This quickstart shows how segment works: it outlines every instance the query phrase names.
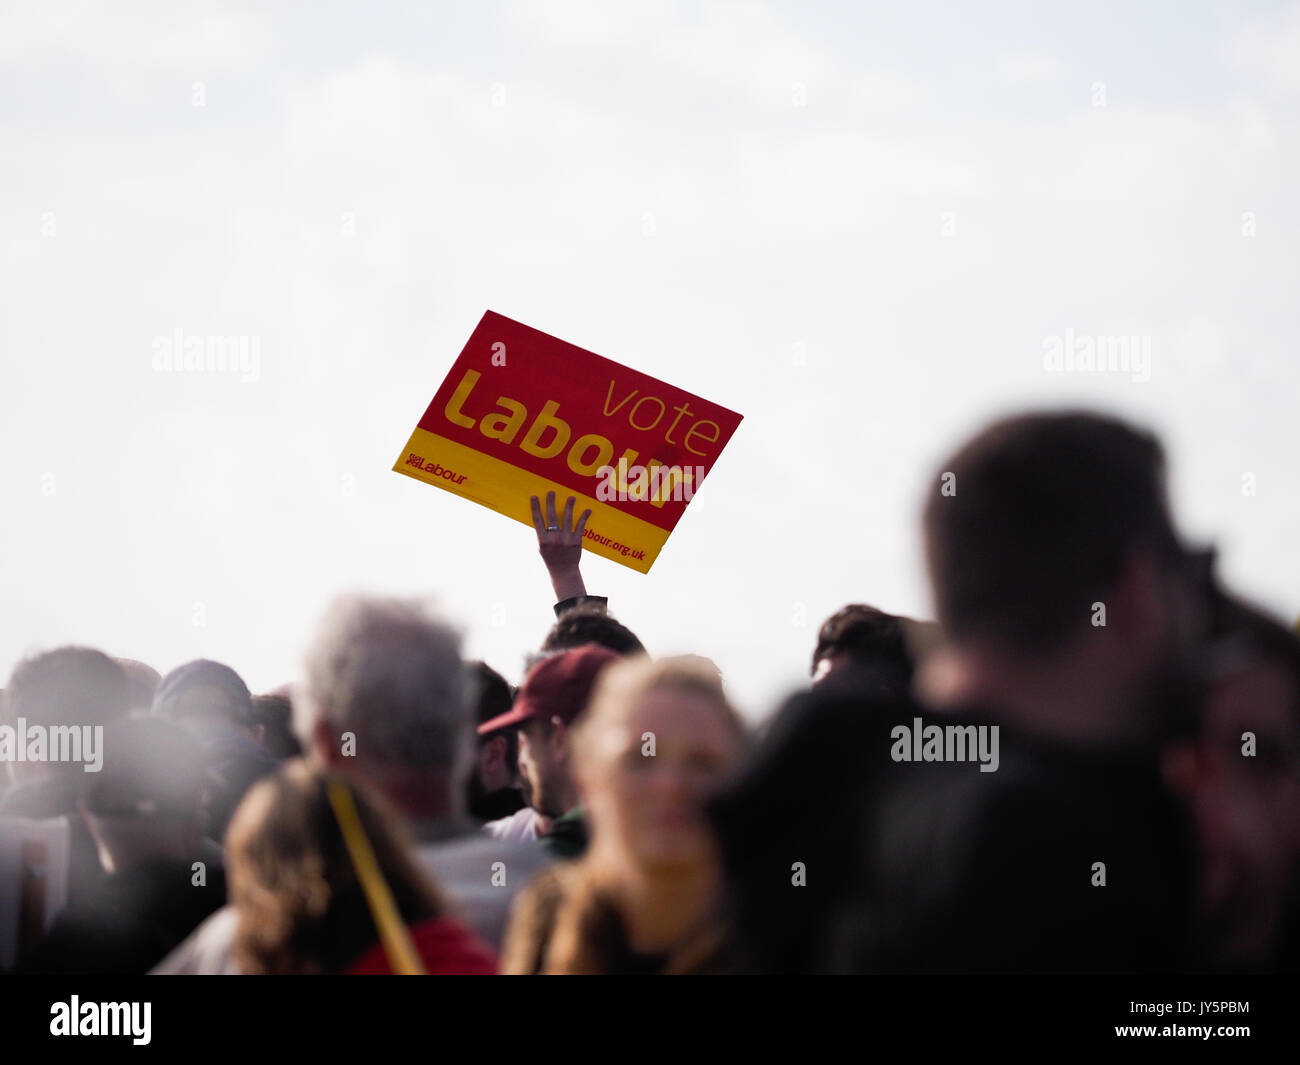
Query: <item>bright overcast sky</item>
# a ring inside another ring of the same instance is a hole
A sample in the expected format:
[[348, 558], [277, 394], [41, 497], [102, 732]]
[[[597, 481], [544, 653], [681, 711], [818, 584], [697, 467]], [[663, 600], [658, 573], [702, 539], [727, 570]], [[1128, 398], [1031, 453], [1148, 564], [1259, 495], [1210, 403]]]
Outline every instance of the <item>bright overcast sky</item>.
[[[518, 680], [522, 657], [546, 632], [553, 600], [530, 529], [390, 470], [411, 430], [484, 310], [492, 309], [739, 411], [746, 418], [647, 576], [587, 554], [585, 579], [656, 653], [691, 650], [716, 659], [745, 710], [756, 717], [804, 676], [818, 622], [850, 600], [928, 617], [916, 515], [942, 455], [993, 414], [1032, 405], [1098, 405], [1158, 428], [1170, 451], [1175, 505], [1184, 530], [1218, 544], [1233, 585], [1290, 619], [1300, 610], [1297, 250], [1300, 245], [1300, 5], [1267, 3], [613, 3], [110, 3], [3, 0], [0, 20], [0, 674], [30, 651], [77, 641], [168, 669], [196, 655], [228, 661], [259, 691], [295, 676], [306, 638], [327, 599], [343, 590], [432, 595], [467, 632], [467, 650]], [[256, 338], [258, 375], [157, 372], [155, 338], [182, 335]], [[1051, 372], [1043, 359], [1054, 344], [1115, 336], [1150, 351], [1149, 372]]]

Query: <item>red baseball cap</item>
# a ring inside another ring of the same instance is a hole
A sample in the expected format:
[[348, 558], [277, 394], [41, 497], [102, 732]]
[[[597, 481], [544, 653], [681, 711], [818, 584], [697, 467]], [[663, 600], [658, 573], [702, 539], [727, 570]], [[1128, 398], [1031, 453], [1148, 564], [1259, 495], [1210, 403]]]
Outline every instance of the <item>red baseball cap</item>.
[[624, 657], [596, 644], [588, 644], [546, 657], [534, 665], [521, 686], [510, 710], [477, 726], [477, 734], [484, 735], [503, 728], [520, 726], [531, 720], [548, 720], [556, 716], [569, 725], [585, 710], [599, 673], [608, 665]]

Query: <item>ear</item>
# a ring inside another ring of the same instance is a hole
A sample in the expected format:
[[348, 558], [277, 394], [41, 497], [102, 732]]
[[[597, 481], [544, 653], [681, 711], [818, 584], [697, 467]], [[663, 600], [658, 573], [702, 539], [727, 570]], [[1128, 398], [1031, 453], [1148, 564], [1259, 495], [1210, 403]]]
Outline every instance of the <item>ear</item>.
[[485, 772], [494, 772], [504, 766], [507, 744], [504, 736], [495, 736], [485, 745], [480, 754], [480, 764]]
[[837, 656], [832, 654], [828, 654], [819, 659], [811, 677], [811, 685], [815, 686], [824, 680], [833, 670], [836, 664], [834, 660]]
[[553, 716], [550, 720], [552, 730], [551, 743], [553, 751], [557, 759], [566, 760], [568, 755], [569, 747], [569, 727], [561, 717]]
[[263, 745], [265, 734], [265, 728], [264, 724], [258, 723], [247, 728], [248, 734], [259, 746]]

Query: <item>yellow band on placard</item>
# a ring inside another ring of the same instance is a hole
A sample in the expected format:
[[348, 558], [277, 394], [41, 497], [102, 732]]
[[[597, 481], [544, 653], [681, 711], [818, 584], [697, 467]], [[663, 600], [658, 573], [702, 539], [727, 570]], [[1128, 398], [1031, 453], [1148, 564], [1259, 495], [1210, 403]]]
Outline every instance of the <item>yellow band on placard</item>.
[[[668, 537], [669, 531], [613, 508], [603, 502], [434, 433], [416, 428], [394, 470], [467, 498], [532, 528], [530, 496], [554, 491], [559, 501], [575, 496], [575, 519], [587, 508], [592, 509], [583, 542], [584, 549], [644, 573], [648, 571]], [[410, 462], [412, 454], [421, 460], [419, 466]]]

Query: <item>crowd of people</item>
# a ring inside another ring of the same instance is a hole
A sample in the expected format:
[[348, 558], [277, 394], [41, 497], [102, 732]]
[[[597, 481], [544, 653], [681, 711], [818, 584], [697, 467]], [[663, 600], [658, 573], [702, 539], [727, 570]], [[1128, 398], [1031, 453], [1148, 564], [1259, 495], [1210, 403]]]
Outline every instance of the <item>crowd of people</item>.
[[[809, 682], [755, 729], [732, 706], [721, 671], [703, 656], [654, 657], [580, 576], [582, 517], [552, 495], [532, 501], [539, 548], [556, 593], [555, 618], [516, 688], [486, 663], [465, 661], [456, 629], [414, 602], [370, 597], [341, 598], [326, 612], [295, 682], [257, 697], [230, 666], [199, 659], [167, 673], [83, 647], [59, 647], [20, 661], [3, 690], [4, 723], [103, 728], [103, 767], [11, 759], [0, 782], [0, 824], [59, 821], [66, 830], [65, 896], [38, 921], [16, 919], [14, 971], [51, 973], [544, 973], [1283, 972], [1300, 962], [1300, 638], [1286, 625], [1222, 587], [1211, 550], [1185, 541], [1166, 501], [1164, 449], [1151, 433], [1100, 413], [1052, 412], [1011, 416], [980, 431], [936, 470], [920, 523], [936, 619], [919, 622], [855, 602], [827, 619], [812, 650]], [[26, 851], [0, 877], [26, 878]]]

